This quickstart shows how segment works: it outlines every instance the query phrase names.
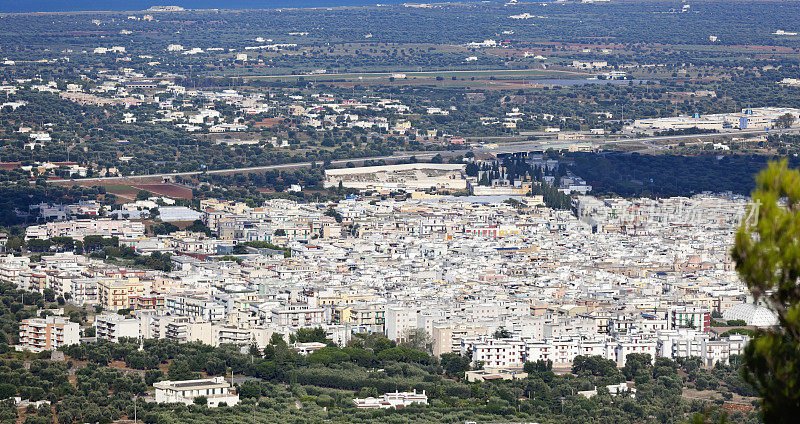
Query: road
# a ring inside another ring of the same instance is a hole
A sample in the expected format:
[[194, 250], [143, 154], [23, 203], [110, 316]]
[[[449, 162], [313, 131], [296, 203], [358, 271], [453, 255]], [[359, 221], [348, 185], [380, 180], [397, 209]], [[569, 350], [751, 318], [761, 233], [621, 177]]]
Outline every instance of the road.
[[[203, 174], [229, 174], [239, 172], [252, 172], [309, 167], [313, 164], [310, 161], [293, 163], [251, 167], [221, 169], [217, 170], [164, 173], [115, 177], [102, 177], [71, 179], [57, 179], [47, 181], [53, 183], [78, 182], [95, 182], [125, 180], [131, 180], [154, 179], [175, 177], [179, 176], [183, 177]], [[438, 154], [445, 156], [452, 156], [457, 154], [453, 151], [435, 151], [431, 152], [408, 152], [400, 154], [362, 158], [341, 159], [330, 161], [331, 165], [345, 165], [349, 162], [354, 163], [360, 163], [371, 160], [376, 161], [380, 160], [393, 161], [409, 159], [415, 157], [422, 159], [429, 159]], [[469, 150], [460, 150], [461, 154], [465, 153]], [[315, 162], [319, 164], [322, 162]]]
[[534, 151], [551, 148], [556, 149], [563, 149], [575, 144], [583, 142], [590, 142], [598, 144], [633, 144], [637, 143], [646, 144], [651, 144], [657, 142], [668, 141], [679, 142], [683, 140], [750, 135], [795, 133], [800, 132], [800, 128], [789, 128], [791, 129], [771, 130], [749, 130], [702, 134], [686, 135], [660, 136], [606, 140], [568, 140], [546, 139], [533, 141], [513, 142], [498, 144], [498, 148], [490, 149], [483, 148], [471, 149], [475, 152], [506, 153], [514, 153], [528, 151]]
[[[238, 75], [244, 79], [296, 78], [302, 77], [306, 79], [331, 79], [354, 78], [387, 78], [397, 74], [403, 74], [407, 76], [435, 76], [445, 74], [479, 74], [512, 76], [529, 77], [532, 79], [548, 79], [548, 77], [579, 76], [589, 77], [593, 74], [588, 73], [565, 70], [527, 69], [502, 69], [448, 70], [415, 71], [375, 72], [326, 73], [322, 74], [317, 73], [295, 74], [267, 75]], [[212, 75], [212, 77], [221, 77], [221, 75]], [[230, 73], [223, 76], [231, 77]]]
[[[330, 161], [331, 165], [342, 166], [348, 163], [358, 164], [367, 161], [381, 161], [394, 162], [409, 159], [413, 157], [420, 159], [429, 159], [439, 154], [445, 157], [463, 155], [467, 152], [501, 154], [541, 151], [549, 149], [563, 149], [582, 142], [589, 142], [599, 144], [629, 144], [640, 143], [649, 145], [655, 148], [651, 143], [665, 141], [676, 141], [719, 137], [723, 136], [727, 137], [747, 135], [795, 133], [800, 132], [800, 127], [780, 130], [750, 130], [703, 134], [663, 136], [619, 139], [587, 140], [568, 140], [546, 139], [531, 141], [500, 143], [495, 148], [479, 147], [458, 150], [438, 151], [404, 152], [392, 155], [360, 158], [341, 159]], [[101, 177], [74, 179], [56, 179], [47, 181], [52, 183], [121, 181], [147, 180], [195, 176], [203, 173], [210, 174], [225, 174], [255, 172], [310, 167], [313, 162], [303, 162], [251, 167], [236, 168], [202, 171], [196, 171], [113, 177]]]

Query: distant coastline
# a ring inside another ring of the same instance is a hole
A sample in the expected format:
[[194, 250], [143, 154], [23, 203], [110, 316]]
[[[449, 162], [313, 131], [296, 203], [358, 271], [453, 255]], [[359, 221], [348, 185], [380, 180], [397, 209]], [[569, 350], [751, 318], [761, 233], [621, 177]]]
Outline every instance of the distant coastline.
[[[294, 9], [336, 7], [355, 7], [404, 4], [409, 2], [402, 0], [309, 0], [294, 1], [288, 0], [266, 0], [262, 1], [244, 0], [197, 0], [193, 1], [185, 0], [179, 0], [160, 2], [137, 0], [123, 1], [119, 0], [103, 1], [95, 1], [79, 0], [75, 1], [33, 0], [27, 1], [12, 0], [0, 2], [0, 13], [4, 14], [17, 13], [58, 13], [81, 12], [143, 12], [153, 6], [179, 6], [189, 10], [249, 10], [290, 8]], [[158, 13], [182, 13], [180, 12], [154, 12]]]

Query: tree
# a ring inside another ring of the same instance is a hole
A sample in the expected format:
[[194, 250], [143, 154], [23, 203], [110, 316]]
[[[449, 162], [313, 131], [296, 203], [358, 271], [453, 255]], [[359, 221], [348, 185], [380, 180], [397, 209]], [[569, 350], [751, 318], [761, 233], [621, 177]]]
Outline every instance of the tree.
[[298, 328], [296, 332], [290, 335], [290, 341], [293, 342], [305, 343], [312, 342], [327, 343], [330, 341], [327, 338], [326, 333], [324, 329], [320, 327], [313, 328]]
[[50, 249], [52, 242], [48, 239], [43, 240], [39, 239], [32, 239], [27, 241], [28, 251], [41, 252], [47, 251]]
[[45, 301], [50, 302], [55, 302], [56, 295], [54, 290], [50, 288], [46, 288], [42, 291]]
[[788, 113], [780, 116], [775, 120], [775, 126], [778, 128], [790, 128], [796, 119], [792, 114]]
[[261, 358], [262, 356], [261, 350], [260, 350], [258, 346], [255, 342], [251, 342], [248, 349], [248, 353], [255, 358]]
[[170, 234], [179, 230], [179, 228], [173, 224], [169, 223], [162, 223], [154, 225], [151, 227], [153, 234], [157, 235], [161, 235]]
[[511, 336], [511, 332], [503, 327], [501, 327], [495, 331], [493, 335], [494, 339], [501, 339], [510, 338]]
[[523, 366], [523, 370], [528, 374], [546, 372], [552, 371], [552, 364], [553, 366], [552, 360], [538, 360], [535, 362], [526, 361]]
[[402, 336], [403, 342], [400, 344], [411, 349], [425, 352], [429, 351], [432, 344], [432, 339], [425, 329], [421, 328], [409, 328], [403, 331]]
[[600, 356], [589, 356], [577, 355], [573, 362], [572, 373], [579, 375], [589, 375], [609, 377], [615, 377], [620, 373], [617, 369], [616, 364], [613, 360], [606, 359]]
[[156, 382], [162, 379], [164, 376], [163, 371], [155, 369], [145, 371], [144, 381], [147, 386], [152, 386]]
[[206, 372], [209, 376], [220, 375], [224, 375], [227, 370], [226, 362], [221, 359], [217, 358], [210, 358], [205, 364], [204, 368]]
[[194, 399], [193, 401], [195, 405], [204, 406], [208, 405], [207, 404], [207, 397], [203, 396], [199, 396], [195, 398]]
[[793, 423], [800, 413], [800, 358], [797, 353], [800, 349], [800, 263], [800, 171], [789, 168], [785, 159], [779, 162], [772, 162], [756, 178], [756, 187], [752, 194], [753, 205], [749, 209], [747, 217], [737, 232], [732, 255], [738, 272], [756, 299], [762, 300], [778, 315], [779, 328], [759, 329], [745, 349], [743, 373], [743, 378], [755, 388], [761, 398], [763, 421], [773, 423]]
[[468, 356], [463, 356], [457, 353], [442, 353], [440, 363], [446, 374], [451, 377], [463, 378], [465, 372], [469, 371], [471, 360]]
[[1, 385], [0, 383], [0, 398], [5, 399], [16, 395], [17, 393], [17, 389], [14, 385], [6, 383], [2, 383]]
[[188, 362], [183, 360], [174, 360], [169, 366], [167, 375], [169, 380], [175, 381], [184, 380], [189, 380], [193, 379], [198, 378], [198, 374], [192, 371], [190, 366]]
[[283, 337], [280, 333], [273, 333], [270, 339], [270, 340], [269, 344], [275, 346], [286, 346], [286, 343]]
[[473, 177], [477, 177], [479, 173], [479, 167], [474, 163], [468, 163], [465, 168], [465, 172], [467, 176]]
[[261, 395], [261, 387], [260, 383], [253, 381], [245, 381], [238, 387], [238, 391], [239, 395], [243, 398], [253, 398], [258, 399]]
[[20, 251], [24, 243], [23, 239], [19, 237], [13, 236], [7, 240], [6, 245], [6, 250], [9, 251]]
[[329, 207], [324, 214], [325, 216], [329, 216], [334, 218], [337, 223], [341, 223], [343, 219], [342, 215], [335, 209], [333, 207]]
[[184, 229], [187, 231], [194, 232], [201, 232], [206, 234], [206, 236], [210, 237], [212, 232], [204, 223], [203, 221], [198, 219], [198, 220], [193, 221], [193, 223]]
[[621, 370], [627, 380], [632, 380], [642, 373], [649, 374], [652, 361], [652, 358], [650, 354], [628, 354], [625, 359], [625, 365]]

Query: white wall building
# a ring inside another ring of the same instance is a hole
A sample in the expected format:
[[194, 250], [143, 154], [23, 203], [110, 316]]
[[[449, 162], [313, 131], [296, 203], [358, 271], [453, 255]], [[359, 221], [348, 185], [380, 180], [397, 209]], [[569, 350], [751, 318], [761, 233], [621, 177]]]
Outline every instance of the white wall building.
[[113, 342], [119, 342], [120, 338], [137, 338], [141, 335], [140, 326], [140, 320], [135, 318], [125, 318], [118, 314], [114, 313], [110, 314], [96, 315], [94, 324], [97, 339], [107, 340]]
[[424, 390], [422, 393], [417, 393], [416, 390], [410, 392], [403, 392], [387, 393], [382, 396], [377, 398], [371, 397], [360, 399], [352, 399], [357, 408], [378, 408], [383, 409], [403, 407], [416, 403], [427, 405], [428, 403], [428, 398]]
[[193, 404], [195, 399], [202, 396], [206, 398], [208, 407], [216, 407], [223, 403], [229, 406], [233, 406], [239, 403], [239, 395], [231, 391], [231, 385], [222, 377], [213, 377], [215, 378], [179, 381], [161, 381], [154, 384], [155, 392], [155, 401], [158, 403], [182, 403], [188, 405]]

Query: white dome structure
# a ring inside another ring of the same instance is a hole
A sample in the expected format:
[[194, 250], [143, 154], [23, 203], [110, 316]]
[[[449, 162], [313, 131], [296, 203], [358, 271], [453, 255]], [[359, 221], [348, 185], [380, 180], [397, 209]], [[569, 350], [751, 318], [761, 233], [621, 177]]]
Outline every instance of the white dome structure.
[[778, 324], [778, 320], [776, 315], [772, 311], [765, 307], [756, 305], [754, 304], [746, 303], [733, 306], [722, 312], [723, 319], [727, 321], [734, 320], [744, 320], [748, 326], [763, 327], [773, 326]]

